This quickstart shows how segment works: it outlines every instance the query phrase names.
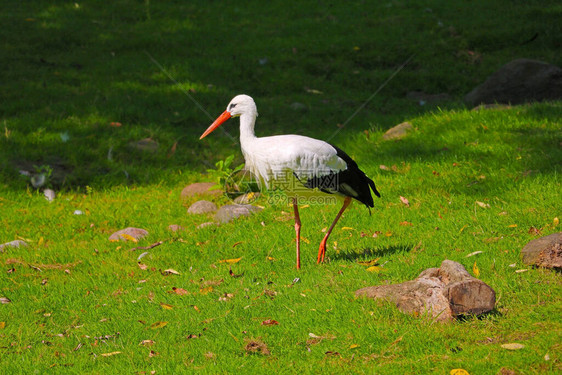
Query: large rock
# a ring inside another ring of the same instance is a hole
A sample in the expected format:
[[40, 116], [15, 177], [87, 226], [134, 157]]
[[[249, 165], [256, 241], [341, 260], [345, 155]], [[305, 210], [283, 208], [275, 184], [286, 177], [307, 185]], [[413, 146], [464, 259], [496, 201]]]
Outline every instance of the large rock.
[[232, 220], [241, 216], [248, 216], [253, 213], [262, 210], [262, 208], [250, 205], [236, 204], [231, 205], [227, 205], [223, 206], [219, 209], [215, 215], [215, 219], [219, 222], [226, 223]]
[[403, 312], [419, 316], [427, 315], [438, 321], [447, 322], [459, 315], [475, 315], [490, 311], [495, 307], [495, 293], [493, 289], [483, 282], [471, 276], [461, 264], [450, 260], [444, 260], [439, 268], [431, 268], [424, 271], [414, 280], [398, 284], [366, 287], [356, 291], [356, 296], [362, 296], [377, 299], [385, 299], [393, 302]]
[[530, 241], [521, 251], [522, 259], [525, 264], [548, 268], [562, 269], [562, 232], [559, 232]]
[[212, 202], [205, 200], [201, 200], [193, 203], [188, 209], [188, 213], [193, 214], [202, 214], [207, 213], [214, 212], [217, 210], [217, 206]]
[[222, 194], [222, 192], [215, 188], [216, 184], [211, 182], [202, 182], [198, 183], [194, 183], [187, 186], [182, 190], [181, 194], [181, 198], [188, 198], [196, 196], [218, 196]]
[[562, 98], [562, 68], [539, 61], [527, 59], [517, 59], [506, 64], [486, 79], [484, 83], [477, 87], [465, 96], [465, 101], [472, 105], [499, 103], [510, 104], [518, 104], [528, 102], [548, 100], [556, 100]]

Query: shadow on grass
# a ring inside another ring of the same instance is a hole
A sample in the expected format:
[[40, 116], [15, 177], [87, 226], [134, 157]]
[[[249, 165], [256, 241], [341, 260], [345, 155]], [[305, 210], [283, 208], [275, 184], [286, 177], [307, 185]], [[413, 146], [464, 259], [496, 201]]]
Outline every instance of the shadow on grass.
[[[557, 34], [545, 28], [556, 23], [555, 1], [518, 7], [511, 12], [502, 12], [504, 19], [491, 25], [482, 11], [490, 5], [481, 0], [453, 7], [436, 6], [441, 16], [420, 8], [405, 12], [373, 2], [337, 3], [324, 6], [305, 2], [289, 9], [280, 0], [264, 4], [250, 1], [242, 8], [219, 2], [137, 2], [126, 0], [111, 2], [93, 1], [86, 4], [42, 2], [8, 2], [0, 17], [5, 26], [0, 32], [5, 42], [0, 59], [5, 76], [0, 93], [0, 182], [11, 189], [23, 189], [27, 184], [17, 172], [24, 167], [50, 165], [57, 174], [52, 184], [57, 188], [143, 184], [169, 180], [169, 176], [182, 170], [202, 172], [230, 154], [241, 155], [238, 146], [220, 135], [200, 143], [197, 136], [210, 124], [210, 117], [220, 113], [233, 95], [246, 92], [256, 98], [261, 116], [257, 129], [258, 136], [293, 132], [327, 139], [407, 57], [415, 53], [415, 58], [346, 127], [335, 144], [373, 124], [384, 129], [409, 116], [435, 110], [433, 105], [421, 105], [406, 98], [409, 91], [446, 92], [453, 100], [441, 105], [461, 108], [460, 98], [493, 69], [505, 62], [505, 51], [494, 52], [493, 38], [519, 40], [519, 35], [540, 32], [540, 44], [530, 43], [520, 52], [547, 59], [553, 54]], [[437, 160], [441, 155], [439, 149], [428, 149], [412, 143], [408, 150], [391, 149], [385, 160]], [[129, 144], [147, 137], [159, 142], [159, 150], [152, 154], [132, 149]], [[466, 59], [465, 45], [473, 45], [474, 40], [487, 56], [478, 64]], [[469, 25], [451, 34], [447, 27], [439, 26], [438, 18], [446, 15], [449, 24]], [[209, 115], [201, 111], [185, 93], [196, 99]], [[230, 125], [228, 132], [238, 138], [237, 125]], [[165, 68], [165, 72], [150, 60], [148, 53]], [[111, 123], [123, 124], [119, 129], [110, 128]]]
[[343, 260], [347, 261], [354, 262], [358, 260], [368, 259], [374, 257], [383, 257], [392, 255], [398, 253], [405, 253], [409, 252], [414, 249], [415, 245], [408, 244], [408, 245], [399, 244], [385, 247], [377, 248], [366, 248], [361, 252], [355, 252], [351, 251], [343, 252], [330, 256], [334, 260]]

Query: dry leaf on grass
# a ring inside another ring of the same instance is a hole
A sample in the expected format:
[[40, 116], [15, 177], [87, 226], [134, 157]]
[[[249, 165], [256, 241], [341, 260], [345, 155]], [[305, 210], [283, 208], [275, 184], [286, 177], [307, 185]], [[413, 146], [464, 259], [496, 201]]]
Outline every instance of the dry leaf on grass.
[[469, 375], [469, 374], [466, 370], [462, 369], [453, 369], [450, 371], [450, 375]]
[[177, 271], [173, 269], [167, 269], [163, 271], [161, 271], [161, 274], [165, 276], [173, 274], [174, 275], [179, 275], [181, 274]]
[[7, 304], [12, 302], [9, 298], [5, 297], [0, 297], [0, 302], [3, 304]]
[[158, 321], [152, 324], [151, 324], [150, 328], [153, 329], [159, 329], [164, 327], [169, 323], [167, 322], [162, 321]]
[[160, 303], [160, 305], [163, 309], [168, 310], [172, 310], [174, 307], [171, 305], [163, 303]]
[[106, 357], [112, 356], [115, 355], [121, 354], [121, 352], [117, 351], [113, 352], [107, 353], [102, 353], [101, 356]]
[[174, 293], [181, 296], [184, 295], [188, 295], [189, 293], [188, 291], [182, 288], [171, 287], [173, 291], [170, 293]]
[[247, 339], [244, 348], [245, 351], [250, 354], [255, 354], [270, 355], [270, 352], [267, 346], [263, 341], [256, 339]]
[[139, 344], [139, 346], [149, 346], [154, 344], [155, 342], [155, 341], [148, 339], [144, 340], [142, 340]]
[[240, 258], [230, 259], [219, 260], [219, 263], [226, 263], [231, 264], [238, 263], [242, 258], [241, 256]]
[[275, 320], [269, 319], [262, 321], [261, 325], [268, 326], [275, 325], [279, 325], [279, 322]]
[[516, 350], [523, 349], [525, 346], [523, 344], [517, 343], [509, 343], [507, 344], [502, 344], [501, 347], [508, 350]]
[[474, 262], [473, 269], [473, 273], [476, 278], [478, 278], [480, 276], [480, 272], [476, 262]]
[[483, 208], [490, 208], [490, 205], [486, 203], [478, 201], [474, 202], [479, 206]]
[[409, 200], [406, 198], [402, 196], [400, 196], [400, 200], [405, 206], [409, 207], [410, 205]]
[[366, 261], [359, 261], [358, 264], [365, 266], [373, 266], [377, 264], [380, 259], [381, 258], [377, 258], [372, 260]]

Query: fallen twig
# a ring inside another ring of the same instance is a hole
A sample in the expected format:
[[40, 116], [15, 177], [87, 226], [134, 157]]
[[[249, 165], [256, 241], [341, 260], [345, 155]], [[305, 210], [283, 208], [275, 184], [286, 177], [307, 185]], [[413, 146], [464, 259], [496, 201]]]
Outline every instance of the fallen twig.
[[159, 241], [157, 242], [152, 244], [148, 246], [141, 246], [133, 248], [132, 248], [128, 251], [143, 250], [148, 250], [158, 246], [164, 243], [162, 242], [164, 241]]

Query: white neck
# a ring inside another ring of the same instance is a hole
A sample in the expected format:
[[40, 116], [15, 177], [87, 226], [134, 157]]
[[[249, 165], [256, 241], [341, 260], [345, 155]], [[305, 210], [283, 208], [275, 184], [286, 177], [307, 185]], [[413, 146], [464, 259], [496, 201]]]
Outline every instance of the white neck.
[[251, 141], [256, 138], [254, 131], [254, 128], [257, 115], [256, 111], [250, 111], [252, 112], [245, 113], [240, 116], [240, 139], [242, 146], [246, 143]]

